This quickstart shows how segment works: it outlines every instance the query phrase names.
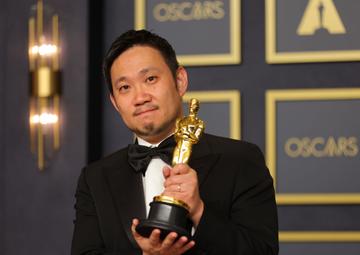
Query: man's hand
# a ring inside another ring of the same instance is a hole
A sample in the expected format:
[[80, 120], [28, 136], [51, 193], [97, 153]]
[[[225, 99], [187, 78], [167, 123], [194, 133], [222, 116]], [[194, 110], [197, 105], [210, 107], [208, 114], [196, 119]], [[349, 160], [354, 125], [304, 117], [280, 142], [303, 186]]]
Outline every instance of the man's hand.
[[131, 227], [132, 233], [137, 243], [143, 251], [143, 255], [179, 255], [184, 253], [195, 245], [195, 241], [189, 241], [187, 237], [183, 236], [176, 240], [178, 236], [175, 232], [170, 232], [162, 242], [160, 239], [160, 229], [154, 229], [151, 234], [149, 238], [143, 237], [137, 233], [135, 228], [139, 223], [138, 219], [134, 219]]
[[190, 208], [189, 215], [195, 227], [197, 227], [200, 221], [204, 208], [204, 204], [200, 197], [198, 183], [197, 175], [196, 171], [191, 168], [186, 164], [176, 164], [172, 169], [168, 167], [164, 167], [163, 174], [165, 178], [164, 187], [164, 191], [161, 195], [173, 197], [184, 202], [189, 205]]

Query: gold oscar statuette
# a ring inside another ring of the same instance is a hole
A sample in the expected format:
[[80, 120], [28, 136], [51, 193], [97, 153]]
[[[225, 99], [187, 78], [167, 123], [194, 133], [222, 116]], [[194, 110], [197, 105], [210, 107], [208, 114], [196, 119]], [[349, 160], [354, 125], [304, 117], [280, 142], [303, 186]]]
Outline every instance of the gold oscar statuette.
[[[149, 237], [153, 229], [160, 229], [161, 233], [160, 238], [163, 239], [171, 232], [176, 232], [180, 236], [191, 237], [191, 227], [192, 225], [190, 219], [187, 217], [189, 212], [189, 206], [183, 201], [167, 196], [160, 195], [155, 197], [150, 205], [150, 211], [147, 219], [141, 220], [139, 224], [136, 228], [137, 232], [143, 236]], [[174, 135], [177, 144], [173, 153], [172, 165], [174, 166], [181, 163], [188, 164], [191, 154], [193, 145], [199, 142], [199, 140], [205, 128], [204, 122], [197, 117], [197, 113], [199, 109], [199, 101], [196, 99], [191, 99], [189, 105], [189, 116], [177, 119]]]

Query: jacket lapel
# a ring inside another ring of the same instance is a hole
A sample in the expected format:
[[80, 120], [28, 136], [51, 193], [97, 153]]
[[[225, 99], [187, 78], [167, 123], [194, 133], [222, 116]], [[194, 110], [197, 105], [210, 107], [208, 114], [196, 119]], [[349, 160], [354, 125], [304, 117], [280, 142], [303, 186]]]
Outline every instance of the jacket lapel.
[[200, 140], [198, 144], [193, 145], [193, 151], [190, 160], [189, 164], [191, 168], [192, 168], [197, 172], [199, 184], [199, 188], [201, 189], [201, 185], [206, 179], [212, 168], [219, 158], [220, 154], [213, 153], [207, 141], [206, 134], [204, 134], [204, 135]]
[[137, 173], [130, 166], [127, 161], [127, 154], [123, 153], [121, 160], [116, 164], [106, 171], [107, 178], [116, 208], [128, 237], [134, 247], [138, 247], [138, 246], [131, 232], [132, 218], [145, 219], [146, 215], [145, 203], [141, 172]]

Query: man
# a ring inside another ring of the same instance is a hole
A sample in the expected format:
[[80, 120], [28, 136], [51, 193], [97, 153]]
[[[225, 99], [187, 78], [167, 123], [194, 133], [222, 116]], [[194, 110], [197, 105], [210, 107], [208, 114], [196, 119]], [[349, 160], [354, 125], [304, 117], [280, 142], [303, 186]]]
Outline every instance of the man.
[[[171, 167], [159, 156], [154, 156], [143, 169], [136, 169], [140, 164], [133, 160], [134, 148], [139, 145], [131, 145], [107, 157], [84, 168], [79, 179], [76, 195], [76, 216], [72, 250], [72, 255], [85, 254], [188, 254], [250, 254], [269, 255], [278, 253], [277, 227], [277, 217], [272, 180], [265, 165], [262, 153], [256, 146], [245, 142], [204, 134], [198, 144], [194, 145], [189, 164], [179, 164]], [[110, 92], [110, 100], [129, 129], [135, 133], [138, 144], [150, 147], [163, 146], [171, 140], [177, 118], [182, 116], [182, 97], [186, 92], [188, 84], [187, 74], [184, 68], [178, 65], [174, 51], [166, 40], [146, 30], [136, 31], [132, 30], [125, 33], [115, 40], [105, 58], [104, 65], [104, 73]], [[161, 194], [184, 201], [190, 206], [189, 217], [193, 224], [194, 235], [191, 241], [174, 233], [168, 234], [164, 240], [160, 239], [161, 230], [155, 229], [148, 238], [140, 236], [135, 230], [139, 220], [146, 217], [152, 197]]]

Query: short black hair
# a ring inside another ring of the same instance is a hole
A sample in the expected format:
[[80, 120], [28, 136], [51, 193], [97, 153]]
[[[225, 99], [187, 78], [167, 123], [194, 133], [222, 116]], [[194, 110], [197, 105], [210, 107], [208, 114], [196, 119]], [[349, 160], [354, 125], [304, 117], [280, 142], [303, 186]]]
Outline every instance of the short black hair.
[[110, 70], [113, 63], [117, 57], [130, 48], [137, 45], [144, 46], [148, 46], [153, 48], [159, 51], [164, 59], [170, 70], [176, 80], [176, 73], [179, 66], [174, 49], [167, 40], [163, 38], [156, 34], [146, 30], [128, 30], [128, 31], [120, 35], [111, 45], [104, 59], [103, 66], [103, 72], [105, 79], [105, 81], [111, 94], [113, 93]]

